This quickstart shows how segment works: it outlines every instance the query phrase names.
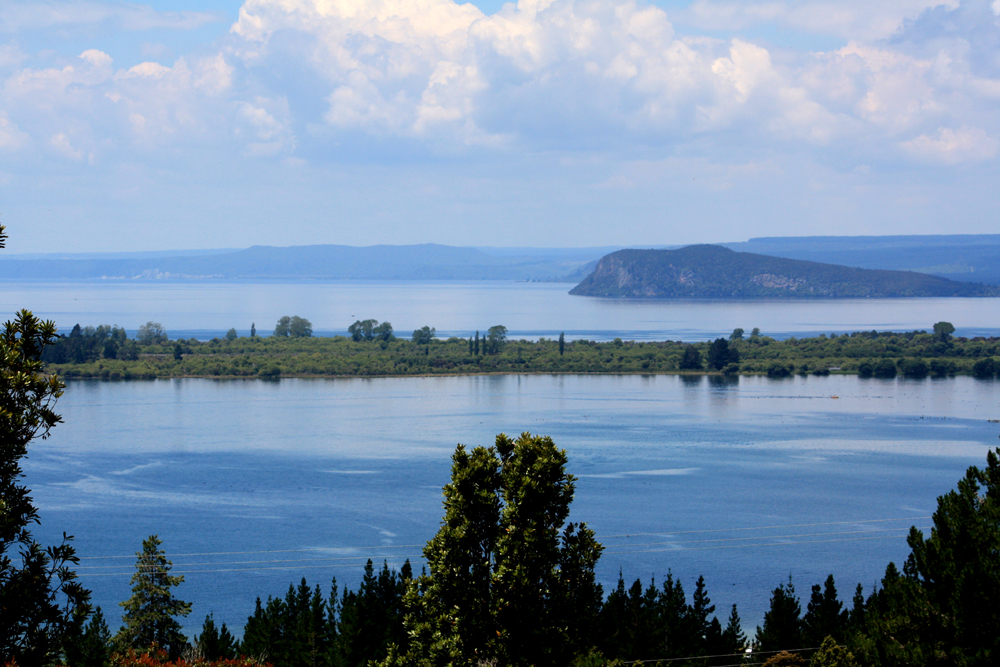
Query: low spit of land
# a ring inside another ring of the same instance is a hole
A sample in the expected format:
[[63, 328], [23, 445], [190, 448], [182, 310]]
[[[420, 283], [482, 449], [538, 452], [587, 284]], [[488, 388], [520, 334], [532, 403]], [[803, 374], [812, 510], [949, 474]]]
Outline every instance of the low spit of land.
[[[173, 340], [147, 345], [133, 345], [128, 359], [109, 358], [108, 348], [54, 350], [46, 371], [67, 378], [136, 379], [184, 377], [221, 378], [258, 377], [355, 377], [537, 373], [610, 373], [664, 374], [669, 373], [764, 374], [774, 377], [802, 374], [856, 373], [862, 376], [889, 377], [919, 377], [969, 374], [992, 379], [1000, 370], [1000, 338], [956, 338], [919, 331], [903, 333], [871, 332], [777, 340], [761, 334], [691, 344], [678, 341], [642, 342], [615, 340], [610, 342], [566, 341], [561, 352], [559, 341], [543, 338], [537, 341], [509, 340], [490, 353], [462, 338], [432, 339], [427, 344], [401, 339], [385, 341], [355, 341], [346, 337], [242, 337], [207, 341]], [[64, 337], [57, 348], [70, 341]]]

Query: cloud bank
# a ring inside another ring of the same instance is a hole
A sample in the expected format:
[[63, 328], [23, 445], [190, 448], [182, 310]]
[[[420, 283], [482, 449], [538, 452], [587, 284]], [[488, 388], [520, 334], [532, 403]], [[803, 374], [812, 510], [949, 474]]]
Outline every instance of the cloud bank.
[[[364, 160], [387, 164], [400, 160], [516, 160], [555, 154], [564, 165], [580, 160], [615, 164], [601, 187], [626, 189], [642, 182], [635, 166], [680, 160], [726, 165], [729, 180], [738, 169], [781, 171], [800, 157], [844, 175], [859, 169], [928, 169], [993, 164], [1000, 149], [1000, 4], [983, 0], [935, 4], [927, 0], [880, 3], [768, 2], [744, 3], [698, 0], [679, 13], [683, 32], [662, 8], [633, 0], [521, 0], [492, 15], [452, 0], [246, 0], [228, 34], [202, 49], [169, 62], [116, 63], [111, 49], [91, 48], [76, 54], [30, 54], [14, 38], [0, 45], [0, 156], [23, 165], [77, 164], [93, 166], [140, 163], [173, 167], [206, 154], [292, 165], [345, 165]], [[192, 12], [160, 13], [138, 5], [14, 3], [0, 24], [0, 34], [12, 35], [23, 26], [114, 20], [137, 31], [149, 27], [195, 28], [214, 18]], [[843, 38], [837, 49], [798, 52], [735, 33], [761, 22]], [[701, 25], [712, 34], [699, 34], [689, 26]]]

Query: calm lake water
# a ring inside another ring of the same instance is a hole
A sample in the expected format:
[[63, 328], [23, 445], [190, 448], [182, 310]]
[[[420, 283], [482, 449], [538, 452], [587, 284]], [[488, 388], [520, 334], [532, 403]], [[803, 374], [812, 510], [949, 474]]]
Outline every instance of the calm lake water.
[[[44, 521], [35, 534], [50, 543], [64, 530], [76, 536], [82, 578], [113, 623], [117, 621], [142, 538], [157, 533], [185, 581], [177, 595], [195, 603], [187, 631], [194, 632], [209, 611], [240, 632], [257, 596], [280, 595], [303, 576], [327, 588], [332, 577], [355, 588], [367, 557], [398, 567], [406, 557], [419, 563], [422, 544], [437, 530], [442, 513], [440, 489], [449, 477], [450, 456], [456, 444], [489, 445], [497, 432], [546, 434], [569, 452], [570, 471], [579, 478], [571, 519], [590, 523], [607, 549], [597, 572], [607, 588], [615, 583], [620, 569], [627, 580], [661, 578], [671, 569], [690, 593], [700, 573], [723, 621], [732, 603], [737, 603], [748, 631], [761, 622], [772, 589], [791, 575], [801, 596], [832, 572], [846, 600], [860, 581], [869, 591], [891, 559], [901, 563], [908, 552], [904, 538], [909, 525], [928, 526], [936, 497], [952, 488], [969, 465], [983, 465], [987, 449], [998, 444], [1000, 384], [962, 377], [939, 380], [861, 380], [855, 377], [759, 378], [684, 378], [676, 376], [558, 376], [538, 375], [351, 380], [72, 382], [58, 407], [65, 419], [48, 440], [35, 444], [25, 470]], [[438, 323], [469, 317], [443, 311]], [[731, 324], [754, 324], [745, 314]]]
[[735, 328], [760, 328], [765, 334], [780, 338], [875, 329], [900, 331], [925, 330], [940, 320], [953, 322], [961, 336], [1000, 335], [1000, 299], [965, 299], [957, 298], [813, 301], [635, 301], [569, 296], [571, 285], [559, 283], [460, 282], [400, 282], [264, 283], [8, 283], [0, 294], [0, 312], [11, 313], [25, 306], [67, 331], [74, 325], [112, 324], [133, 331], [149, 320], [160, 322], [172, 337], [221, 337], [231, 326], [246, 336], [253, 321], [261, 334], [269, 333], [280, 316], [297, 315], [310, 319], [318, 335], [342, 335], [355, 319], [389, 320], [403, 336], [424, 325], [436, 327], [440, 336], [467, 336], [501, 323], [517, 338], [555, 337], [564, 331], [568, 338], [644, 340], [703, 340], [729, 334]]

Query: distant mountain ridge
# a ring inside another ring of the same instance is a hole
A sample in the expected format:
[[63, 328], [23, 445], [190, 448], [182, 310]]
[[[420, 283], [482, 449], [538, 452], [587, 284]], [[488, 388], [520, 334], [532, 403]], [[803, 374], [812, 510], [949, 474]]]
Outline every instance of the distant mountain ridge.
[[942, 296], [1000, 296], [1000, 287], [954, 281], [936, 276], [913, 272], [865, 269], [733, 251], [719, 245], [694, 245], [675, 250], [621, 250], [608, 254], [598, 262], [593, 272], [569, 292], [575, 295], [651, 299], [720, 298], [750, 299], [765, 298], [876, 298]]
[[862, 268], [913, 271], [935, 275], [961, 281], [1000, 284], [1000, 234], [986, 234], [968, 235], [949, 235], [841, 236], [790, 237], [769, 237], [753, 238], [746, 242], [719, 244], [732, 250]]
[[[469, 281], [488, 280], [565, 282], [576, 284], [589, 275], [599, 259], [623, 246], [578, 248], [462, 247], [433, 244], [412, 245], [379, 245], [363, 247], [339, 245], [314, 245], [283, 247], [259, 246], [242, 249], [190, 250], [98, 253], [56, 253], [21, 255], [0, 253], [0, 280], [47, 281], [211, 281], [448, 280]], [[994, 235], [963, 235], [859, 237], [772, 237], [719, 245], [738, 251], [859, 268], [915, 271], [960, 281], [1000, 285], [1000, 234]], [[656, 249], [675, 249], [679, 246], [652, 246]]]
[[372, 279], [377, 280], [527, 280], [576, 282], [588, 272], [597, 258], [612, 248], [531, 250], [527, 249], [481, 249], [431, 244], [398, 246], [384, 245], [361, 247], [337, 245], [317, 245], [284, 247], [254, 246], [243, 250], [184, 255], [66, 259], [62, 258], [0, 259], [0, 278], [13, 280], [308, 280]]

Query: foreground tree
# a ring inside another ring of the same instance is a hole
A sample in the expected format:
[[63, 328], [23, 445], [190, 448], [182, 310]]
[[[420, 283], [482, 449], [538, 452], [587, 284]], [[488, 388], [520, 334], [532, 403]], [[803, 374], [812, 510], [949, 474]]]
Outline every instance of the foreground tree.
[[921, 531], [912, 527], [908, 539], [911, 553], [903, 567], [906, 579], [920, 586], [926, 596], [926, 626], [930, 636], [945, 648], [954, 664], [995, 664], [1000, 655], [1000, 550], [1000, 449], [987, 453], [987, 467], [970, 467], [956, 489], [938, 498], [930, 536], [925, 538]]
[[[57, 377], [42, 374], [41, 351], [57, 337], [53, 322], [37, 320], [28, 310], [21, 310], [12, 321], [6, 322], [0, 335], [0, 664], [15, 662], [23, 667], [47, 664], [55, 658], [70, 638], [78, 635], [89, 611], [89, 593], [79, 583], [71, 567], [79, 561], [65, 534], [61, 546], [44, 548], [32, 538], [29, 526], [40, 522], [28, 488], [21, 483], [20, 461], [27, 456], [29, 444], [37, 438], [44, 439], [61, 419], [53, 410], [64, 387]], [[4, 227], [0, 224], [0, 248], [4, 247]]]
[[166, 557], [160, 546], [162, 542], [155, 534], [143, 541], [143, 550], [137, 553], [136, 572], [131, 579], [132, 597], [119, 604], [126, 610], [122, 617], [123, 625], [114, 639], [117, 647], [122, 650], [127, 648], [146, 649], [154, 644], [166, 650], [173, 660], [177, 657], [186, 644], [187, 640], [176, 617], [189, 615], [192, 604], [174, 598], [171, 589], [184, 581], [184, 577], [168, 574], [173, 565]]
[[408, 649], [393, 649], [383, 665], [471, 665], [494, 662], [505, 665], [566, 665], [593, 645], [595, 624], [602, 597], [601, 587], [595, 582], [594, 569], [603, 548], [585, 525], [565, 524], [574, 492], [574, 478], [565, 471], [567, 456], [550, 439], [524, 433], [515, 441], [500, 433], [493, 448], [478, 447], [469, 452], [460, 444], [453, 457], [451, 482], [444, 488], [445, 517], [441, 529], [423, 550], [430, 571], [413, 582], [406, 593]]

